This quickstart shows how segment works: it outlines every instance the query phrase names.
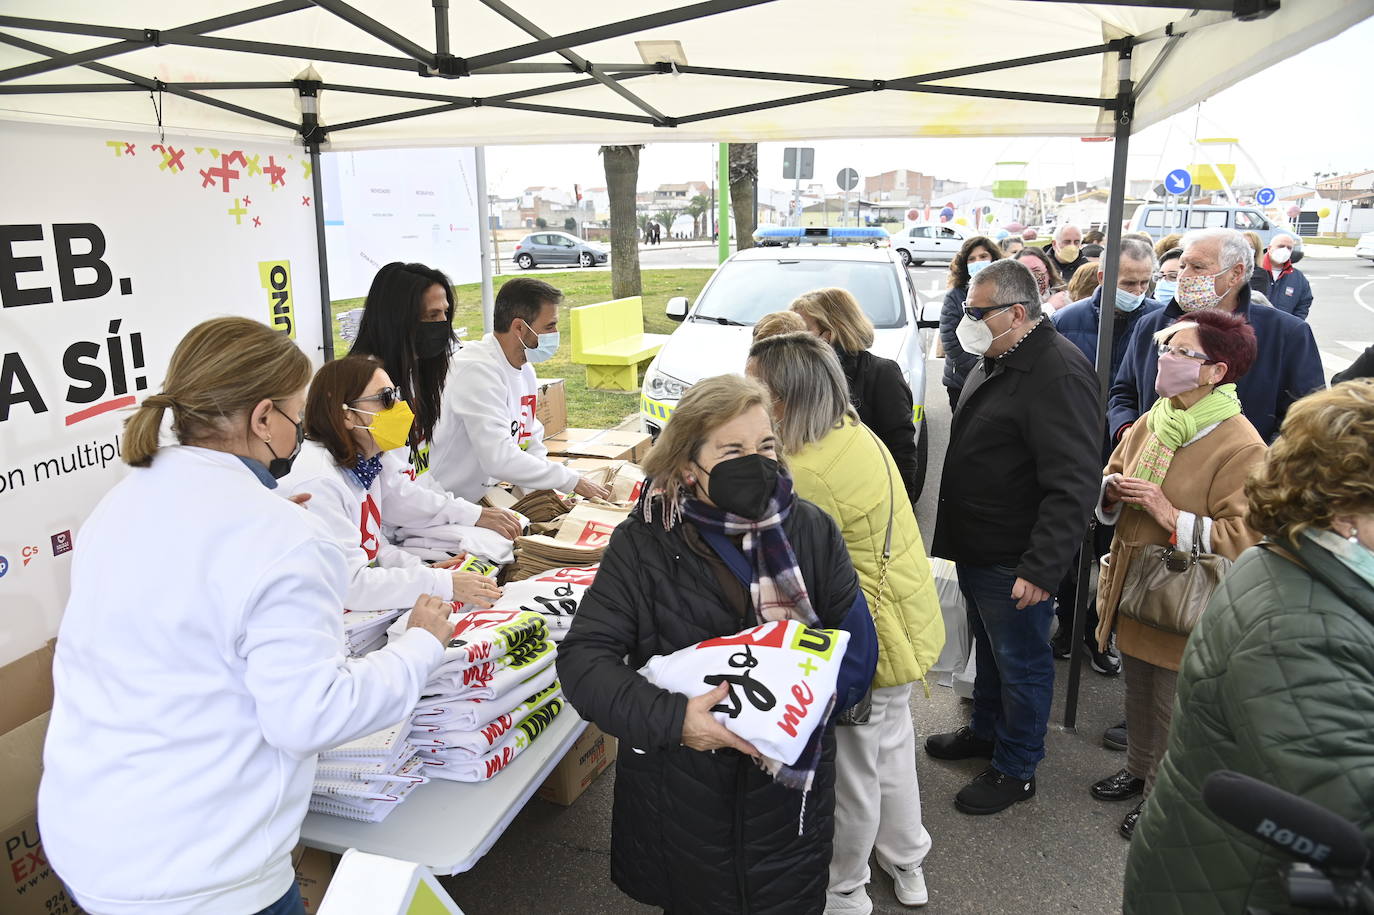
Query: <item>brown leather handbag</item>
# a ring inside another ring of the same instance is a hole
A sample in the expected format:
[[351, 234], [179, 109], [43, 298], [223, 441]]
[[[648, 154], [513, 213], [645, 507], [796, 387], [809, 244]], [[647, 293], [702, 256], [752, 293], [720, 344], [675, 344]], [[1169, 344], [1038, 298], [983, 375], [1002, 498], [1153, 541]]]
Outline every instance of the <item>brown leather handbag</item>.
[[1163, 631], [1186, 636], [1192, 632], [1217, 586], [1233, 564], [1231, 560], [1217, 554], [1200, 552], [1202, 522], [1200, 516], [1195, 518], [1191, 552], [1185, 552], [1170, 546], [1148, 546], [1134, 556], [1126, 571], [1118, 609], [1120, 615]]

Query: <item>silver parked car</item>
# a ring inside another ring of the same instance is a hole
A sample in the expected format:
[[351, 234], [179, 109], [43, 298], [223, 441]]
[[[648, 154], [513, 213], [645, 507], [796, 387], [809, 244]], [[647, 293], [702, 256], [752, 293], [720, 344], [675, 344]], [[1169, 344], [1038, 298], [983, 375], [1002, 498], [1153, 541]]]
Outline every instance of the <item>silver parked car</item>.
[[576, 265], [587, 267], [607, 264], [608, 252], [604, 248], [564, 232], [552, 231], [542, 231], [525, 236], [515, 247], [512, 259], [519, 268], [528, 270], [539, 266], [560, 265]]

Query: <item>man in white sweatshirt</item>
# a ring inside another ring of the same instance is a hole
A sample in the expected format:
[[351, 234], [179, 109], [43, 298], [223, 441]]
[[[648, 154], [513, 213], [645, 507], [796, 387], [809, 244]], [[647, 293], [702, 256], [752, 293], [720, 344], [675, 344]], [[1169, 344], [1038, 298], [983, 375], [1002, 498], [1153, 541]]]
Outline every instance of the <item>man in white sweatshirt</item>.
[[558, 309], [563, 293], [548, 283], [528, 277], [517, 277], [504, 284], [496, 297], [493, 320], [494, 333], [462, 348], [453, 358], [444, 391], [440, 419], [433, 433], [430, 476], [446, 490], [463, 499], [476, 502], [496, 482], [507, 482], [530, 490], [551, 489], [605, 499], [609, 490], [562, 465], [548, 460], [542, 425], [535, 416], [537, 382], [532, 363], [545, 361], [556, 353], [559, 344]]

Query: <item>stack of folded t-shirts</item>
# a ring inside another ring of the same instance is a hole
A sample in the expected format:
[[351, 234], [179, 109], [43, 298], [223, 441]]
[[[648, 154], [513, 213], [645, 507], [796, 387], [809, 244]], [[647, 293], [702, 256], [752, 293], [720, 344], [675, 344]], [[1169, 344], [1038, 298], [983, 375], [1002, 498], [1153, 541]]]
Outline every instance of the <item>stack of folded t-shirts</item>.
[[320, 754], [309, 809], [316, 812], [369, 822], [380, 822], [418, 785], [428, 781], [429, 770], [422, 762], [409, 739], [410, 720], [383, 729]]
[[508, 582], [504, 587], [502, 596], [494, 606], [494, 610], [525, 610], [540, 613], [543, 617], [551, 638], [555, 643], [561, 642], [570, 627], [588, 587], [592, 584], [598, 567], [593, 565], [588, 567], [565, 567], [545, 571], [523, 580]]
[[411, 743], [416, 745], [431, 777], [475, 783], [493, 777], [526, 749], [564, 708], [553, 665], [556, 652], [542, 614], [527, 611], [493, 609], [463, 614], [454, 619], [454, 630], [445, 650], [445, 660], [430, 678], [416, 710], [410, 734]]
[[[503, 565], [512, 561], [513, 543], [500, 533], [484, 528], [447, 524], [414, 529], [401, 527], [394, 531], [395, 542], [402, 548], [427, 561], [443, 560], [460, 553], [492, 563]], [[528, 529], [529, 520], [522, 516], [517, 516], [523, 530]]]

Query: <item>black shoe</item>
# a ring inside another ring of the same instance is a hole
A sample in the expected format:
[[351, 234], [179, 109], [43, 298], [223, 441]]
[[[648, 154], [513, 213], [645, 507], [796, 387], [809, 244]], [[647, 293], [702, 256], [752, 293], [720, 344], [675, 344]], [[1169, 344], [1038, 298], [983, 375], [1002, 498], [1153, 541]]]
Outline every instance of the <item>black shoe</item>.
[[990, 766], [957, 793], [955, 800], [956, 809], [966, 814], [975, 815], [995, 814], [1018, 802], [1032, 798], [1035, 793], [1035, 779], [1021, 780], [1005, 774]]
[[1117, 676], [1121, 670], [1121, 663], [1120, 656], [1114, 648], [1109, 645], [1106, 651], [1099, 651], [1096, 642], [1083, 642], [1083, 649], [1089, 658], [1092, 669], [1103, 676]]
[[959, 760], [977, 757], [991, 758], [994, 750], [994, 742], [980, 738], [973, 734], [969, 727], [965, 726], [953, 732], [928, 736], [925, 746], [927, 754], [935, 758], [949, 760]]
[[1144, 780], [1131, 775], [1127, 769], [1122, 768], [1118, 773], [1101, 780], [1092, 785], [1090, 791], [1093, 797], [1105, 801], [1116, 801], [1125, 800], [1142, 794], [1144, 786]]
[[1141, 815], [1143, 809], [1144, 799], [1131, 811], [1127, 814], [1121, 823], [1119, 829], [1120, 834], [1129, 841], [1132, 837], [1133, 833]]
[[1103, 736], [1103, 744], [1106, 748], [1123, 752], [1127, 750], [1128, 737], [1126, 721], [1105, 730]]
[[1053, 657], [1057, 659], [1066, 659], [1070, 657], [1072, 649], [1072, 641], [1069, 635], [1067, 626], [1061, 625], [1051, 640], [1051, 645]]

